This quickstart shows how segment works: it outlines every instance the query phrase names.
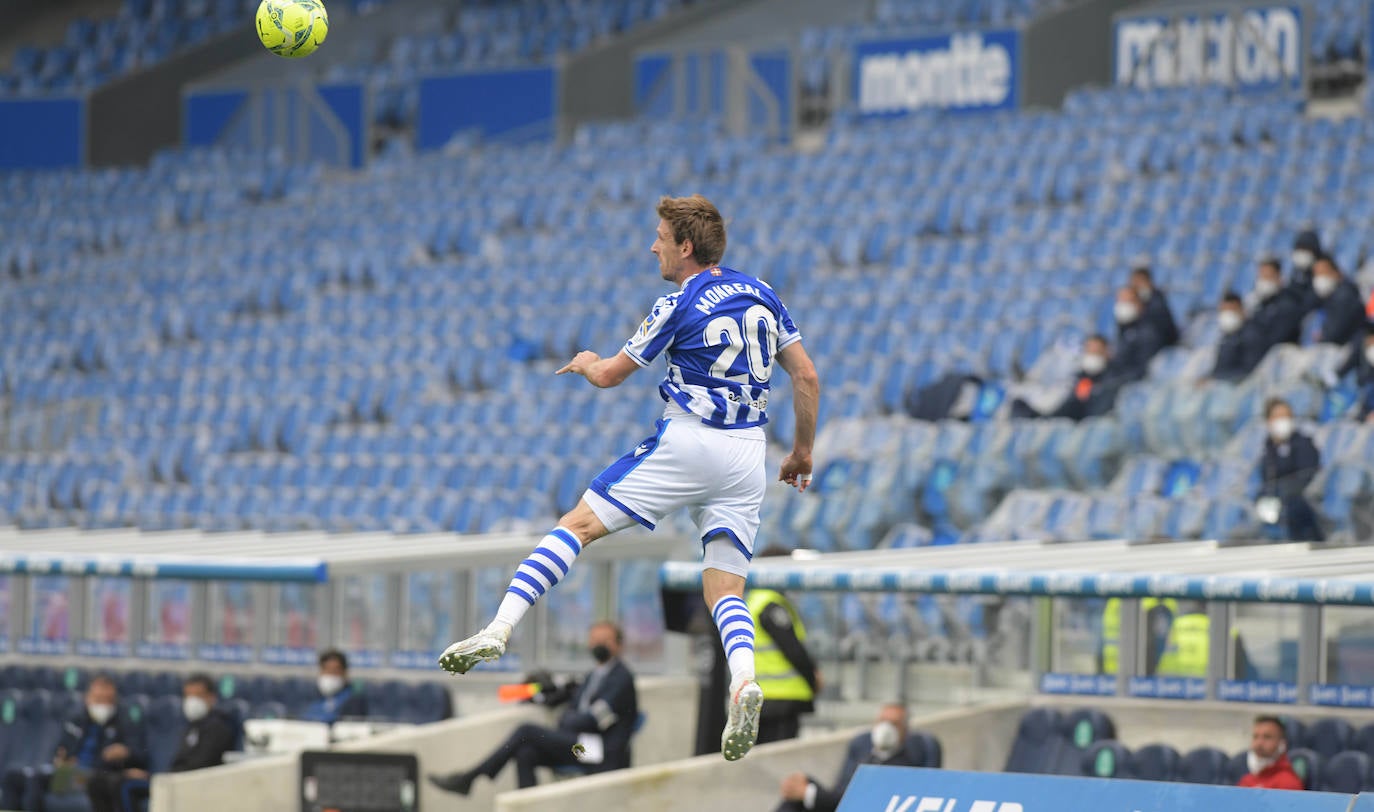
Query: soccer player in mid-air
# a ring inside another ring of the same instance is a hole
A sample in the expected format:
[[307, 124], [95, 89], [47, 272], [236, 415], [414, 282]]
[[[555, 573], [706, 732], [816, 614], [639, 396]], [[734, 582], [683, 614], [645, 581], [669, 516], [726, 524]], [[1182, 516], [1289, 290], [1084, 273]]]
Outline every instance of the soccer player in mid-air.
[[578, 503], [519, 566], [493, 621], [480, 632], [449, 647], [438, 661], [445, 670], [464, 674], [479, 662], [496, 660], [504, 653], [512, 630], [535, 601], [564, 577], [586, 544], [637, 523], [652, 530], [660, 518], [687, 506], [703, 542], [703, 593], [719, 631], [731, 673], [729, 717], [722, 737], [722, 752], [727, 761], [742, 758], [755, 743], [763, 696], [754, 676], [754, 624], [743, 598], [766, 483], [764, 430], [770, 379], [776, 364], [792, 379], [795, 417], [794, 447], [782, 462], [779, 479], [803, 492], [810, 484], [819, 395], [819, 378], [785, 306], [773, 290], [758, 279], [720, 265], [726, 243], [725, 223], [715, 206], [703, 196], [660, 199], [656, 237], [651, 250], [657, 256], [662, 278], [679, 288], [658, 299], [638, 329], [617, 354], [606, 359], [584, 349], [557, 373], [577, 373], [601, 389], [615, 386], [666, 351], [669, 370], [659, 389], [667, 406], [654, 434], [598, 474]]

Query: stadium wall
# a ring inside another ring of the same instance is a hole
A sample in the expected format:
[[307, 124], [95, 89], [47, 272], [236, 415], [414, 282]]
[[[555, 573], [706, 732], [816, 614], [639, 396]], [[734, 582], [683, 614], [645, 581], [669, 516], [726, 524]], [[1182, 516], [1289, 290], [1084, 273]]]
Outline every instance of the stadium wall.
[[[157, 775], [153, 781], [151, 812], [277, 812], [290, 807], [284, 800], [298, 797], [299, 759], [293, 755], [267, 757], [190, 773]], [[348, 752], [384, 752], [414, 754], [419, 758], [421, 774], [467, 768], [483, 759], [516, 725], [527, 722], [553, 724], [555, 712], [531, 705], [521, 705], [414, 728], [400, 729], [371, 738], [343, 743], [336, 749]], [[686, 758], [692, 751], [697, 712], [697, 681], [685, 678], [650, 678], [637, 681], [641, 709], [645, 714], [645, 724], [634, 740], [634, 759], [636, 764], [654, 764]], [[513, 765], [495, 782], [478, 782], [470, 798], [471, 808], [491, 808], [497, 793], [515, 789]], [[422, 781], [419, 808], [440, 808], [452, 798]]]
[[1022, 107], [1059, 107], [1068, 91], [1086, 85], [1109, 85], [1112, 81], [1112, 58], [1114, 47], [1112, 20], [1115, 13], [1147, 4], [1148, 0], [1094, 0], [1043, 15], [1026, 26], [1022, 33]]
[[182, 119], [182, 86], [260, 51], [261, 47], [249, 22], [243, 27], [219, 36], [189, 51], [170, 58], [149, 69], [115, 80], [93, 92], [87, 102], [88, 163], [93, 166], [103, 166], [146, 163], [158, 150], [180, 144]]

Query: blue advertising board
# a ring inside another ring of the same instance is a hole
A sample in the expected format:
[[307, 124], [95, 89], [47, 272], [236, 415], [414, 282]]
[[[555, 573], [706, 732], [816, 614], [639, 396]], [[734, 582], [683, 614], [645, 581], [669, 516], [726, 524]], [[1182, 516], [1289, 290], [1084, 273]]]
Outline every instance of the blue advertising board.
[[859, 42], [854, 51], [854, 97], [858, 111], [866, 115], [899, 115], [925, 109], [956, 111], [986, 111], [1016, 109], [1019, 102], [1019, 79], [1020, 35], [1015, 29], [966, 32], [912, 38]]
[[416, 128], [416, 147], [423, 150], [442, 147], [458, 133], [474, 131], [485, 137], [518, 135], [531, 138], [553, 136], [557, 110], [557, 71], [551, 67], [541, 67], [484, 71], [424, 78], [419, 85], [419, 107]]
[[1348, 812], [1354, 796], [1331, 793], [1249, 789], [1232, 787], [1114, 779], [986, 773], [863, 765], [859, 769], [839, 805], [839, 812], [1083, 812], [1170, 812], [1205, 809], [1209, 812]]
[[1303, 10], [1299, 5], [1274, 5], [1237, 9], [1234, 5], [1213, 11], [1119, 17], [1114, 24], [1113, 71], [1117, 85], [1145, 88], [1222, 85], [1248, 89], [1271, 89], [1283, 86], [1301, 88], [1305, 71], [1305, 30]]
[[78, 98], [0, 99], [0, 169], [48, 169], [82, 166], [85, 159], [85, 100]]

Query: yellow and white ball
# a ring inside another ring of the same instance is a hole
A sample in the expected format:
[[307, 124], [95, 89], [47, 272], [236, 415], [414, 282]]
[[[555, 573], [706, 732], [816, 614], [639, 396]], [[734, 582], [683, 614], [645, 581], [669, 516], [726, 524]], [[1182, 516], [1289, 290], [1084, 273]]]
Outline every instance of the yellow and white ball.
[[258, 35], [265, 48], [280, 56], [296, 58], [310, 55], [322, 44], [328, 33], [328, 15], [321, 0], [262, 0], [256, 15], [256, 26]]

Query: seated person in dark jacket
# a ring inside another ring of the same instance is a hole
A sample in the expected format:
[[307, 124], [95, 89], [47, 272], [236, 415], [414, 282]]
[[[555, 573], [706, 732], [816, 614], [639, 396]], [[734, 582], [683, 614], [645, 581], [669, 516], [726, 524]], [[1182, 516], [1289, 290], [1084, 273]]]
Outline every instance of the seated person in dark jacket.
[[1358, 290], [1353, 282], [1344, 276], [1331, 258], [1323, 256], [1317, 259], [1313, 267], [1313, 290], [1320, 303], [1320, 311], [1323, 315], [1319, 342], [1344, 345], [1349, 343], [1366, 328], [1365, 307]]
[[1047, 414], [1041, 413], [1021, 399], [1013, 400], [1011, 414], [1015, 418], [1065, 418], [1076, 421], [1109, 413], [1113, 406], [1120, 385], [1108, 378], [1107, 371], [1110, 365], [1110, 347], [1105, 337], [1095, 334], [1085, 338], [1079, 372], [1071, 391], [1055, 410]]
[[1291, 256], [1292, 271], [1288, 287], [1304, 316], [1318, 307], [1318, 301], [1313, 288], [1313, 268], [1316, 260], [1325, 253], [1321, 244], [1319, 236], [1315, 230], [1305, 229], [1296, 235]]
[[892, 703], [883, 706], [871, 732], [862, 734], [851, 741], [848, 747], [845, 760], [832, 787], [827, 788], [811, 777], [799, 772], [794, 772], [783, 779], [781, 789], [782, 801], [775, 812], [834, 812], [859, 766], [866, 764], [909, 767], [924, 766], [927, 762], [927, 754], [909, 752], [906, 708], [903, 704]]
[[1259, 334], [1257, 326], [1251, 321], [1246, 319], [1241, 298], [1234, 291], [1228, 291], [1222, 298], [1217, 317], [1221, 337], [1217, 347], [1215, 363], [1210, 378], [1214, 380], [1233, 382], [1243, 380], [1253, 371], [1263, 357], [1262, 353], [1267, 350], [1267, 340]]
[[368, 716], [368, 705], [366, 697], [361, 690], [353, 686], [349, 680], [347, 658], [341, 651], [330, 649], [321, 653], [318, 658], [319, 668], [317, 683], [320, 697], [301, 714], [300, 720], [322, 722], [330, 725], [341, 719], [362, 718]]
[[1359, 342], [1355, 343], [1343, 364], [1335, 371], [1333, 384], [1353, 373], [1354, 381], [1358, 391], [1356, 418], [1361, 421], [1374, 422], [1374, 329], [1364, 334]]
[[1261, 499], [1277, 500], [1288, 539], [1294, 541], [1324, 541], [1324, 535], [1318, 523], [1316, 512], [1307, 501], [1303, 492], [1320, 470], [1320, 455], [1310, 437], [1295, 431], [1292, 409], [1286, 401], [1276, 398], [1267, 402], [1265, 411], [1268, 433], [1261, 463]]
[[99, 675], [93, 678], [86, 692], [84, 706], [63, 724], [62, 733], [51, 763], [34, 767], [11, 768], [4, 776], [0, 809], [41, 810], [50, 785], [53, 791], [60, 794], [82, 791], [85, 779], [98, 771], [146, 766], [146, 751], [141, 731], [126, 714], [119, 709], [116, 687], [109, 676]]
[[1143, 318], [1144, 310], [1136, 291], [1130, 287], [1123, 287], [1118, 292], [1113, 314], [1118, 325], [1118, 343], [1115, 357], [1108, 370], [1109, 377], [1126, 383], [1138, 381], [1146, 377], [1150, 360], [1165, 346], [1155, 327]]
[[1142, 319], [1153, 327], [1165, 346], [1172, 346], [1178, 342], [1179, 332], [1165, 293], [1154, 285], [1150, 268], [1142, 263], [1137, 263], [1130, 275], [1130, 285], [1135, 291], [1144, 308]]
[[[184, 772], [223, 764], [224, 753], [234, 748], [238, 737], [239, 722], [217, 706], [217, 691], [211, 678], [204, 674], [192, 674], [183, 683], [182, 711], [187, 723], [180, 745], [170, 765], [170, 772]], [[148, 797], [149, 773], [144, 768], [130, 767], [123, 770], [97, 772], [87, 783], [87, 793], [93, 812], [122, 812], [135, 808], [135, 802]]]
[[1249, 319], [1256, 325], [1256, 333], [1264, 341], [1261, 359], [1274, 345], [1282, 343], [1300, 344], [1302, 321], [1306, 312], [1299, 293], [1289, 286], [1285, 285], [1278, 260], [1271, 257], [1261, 261], [1254, 289], [1255, 307]]
[[[588, 630], [588, 648], [598, 664], [573, 694], [569, 708], [562, 714], [556, 730], [533, 724], [522, 724], [483, 762], [468, 770], [443, 775], [428, 775], [429, 782], [442, 789], [467, 796], [478, 775], [494, 779], [510, 760], [516, 760], [518, 787], [525, 788], [537, 785], [535, 767], [581, 766], [588, 772], [602, 772], [630, 767], [630, 741], [635, 729], [639, 712], [633, 675], [620, 659], [624, 632], [614, 623], [598, 622]], [[580, 758], [573, 753], [575, 745], [582, 745], [584, 753]]]

